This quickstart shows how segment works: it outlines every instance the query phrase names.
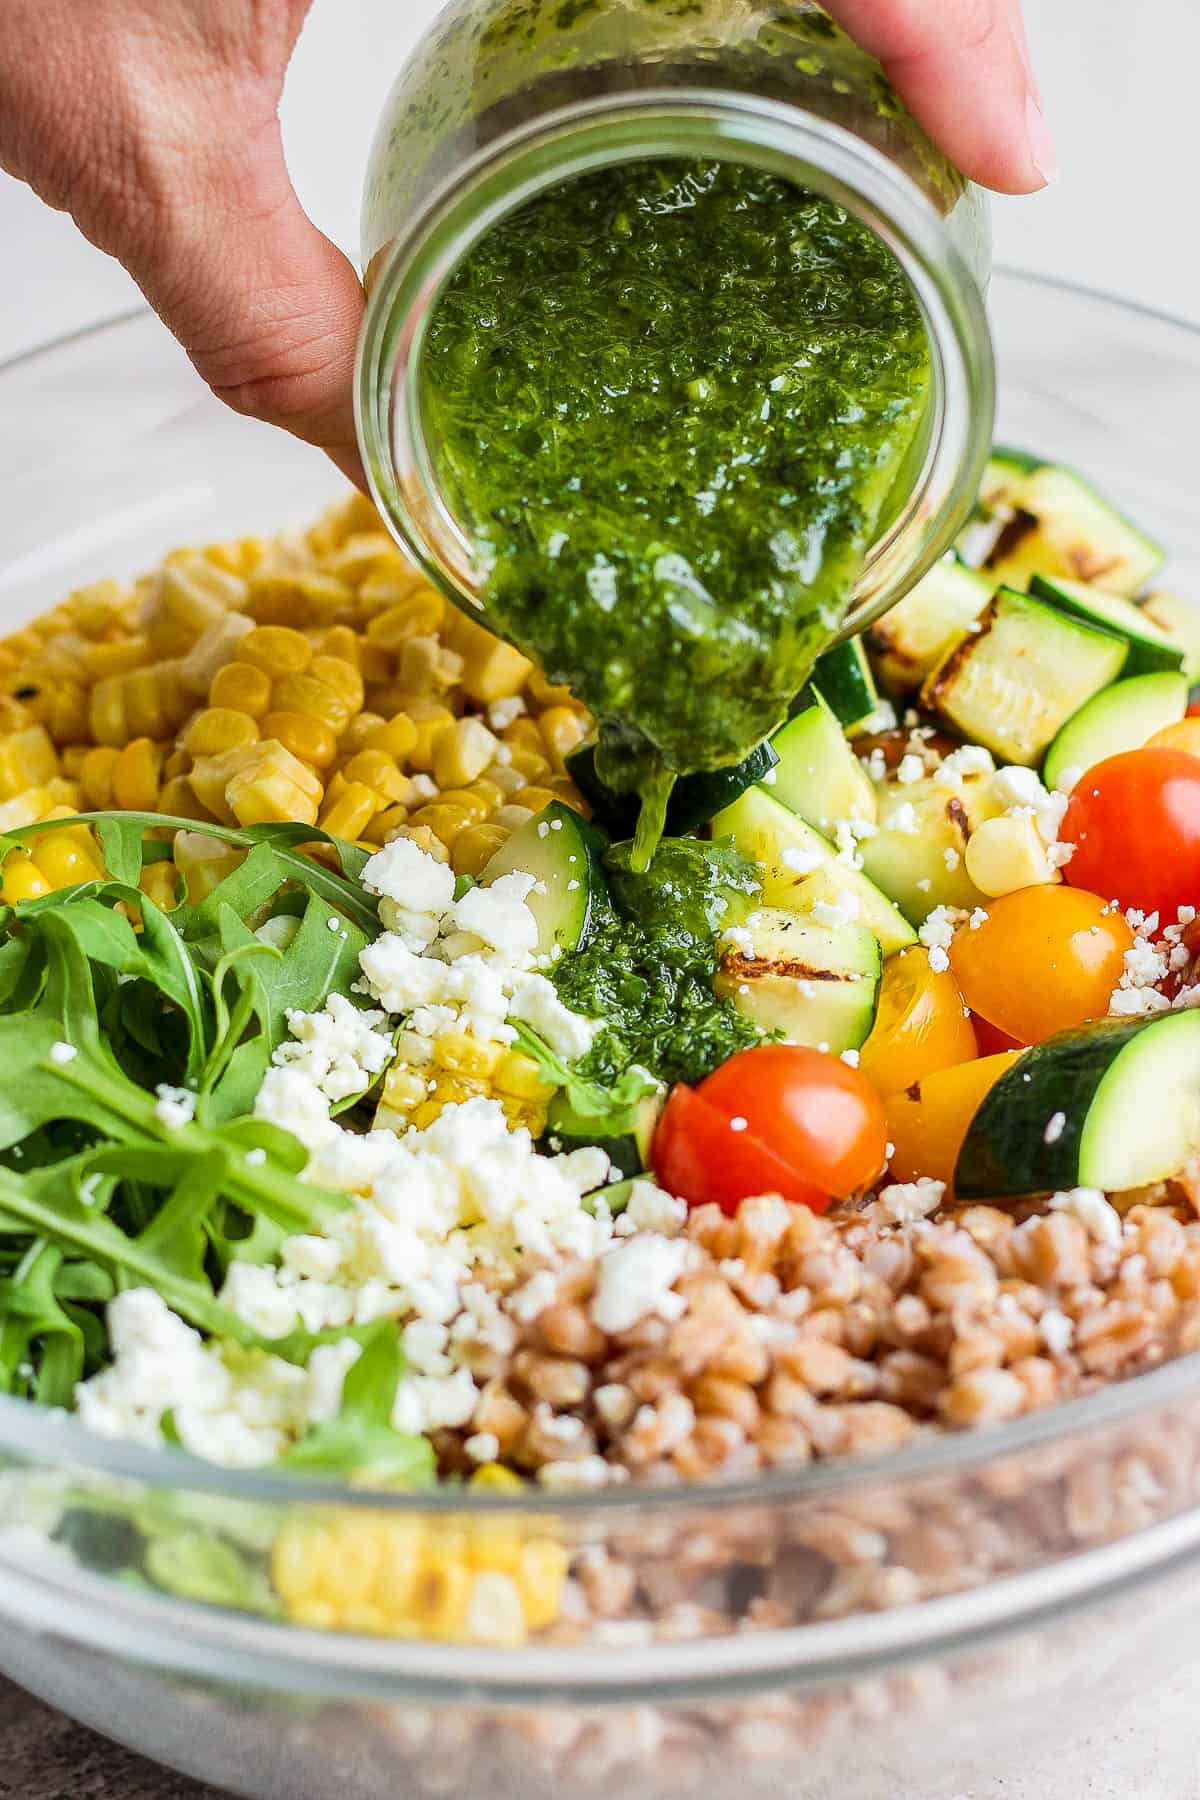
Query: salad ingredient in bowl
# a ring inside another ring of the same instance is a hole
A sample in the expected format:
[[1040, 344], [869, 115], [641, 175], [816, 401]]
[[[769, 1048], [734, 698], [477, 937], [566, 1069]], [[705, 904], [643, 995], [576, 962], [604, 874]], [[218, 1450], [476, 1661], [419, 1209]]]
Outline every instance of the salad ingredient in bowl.
[[[93, 1432], [305, 1481], [324, 1474], [386, 1492], [449, 1483], [501, 1494], [727, 1478], [907, 1445], [932, 1432], [1005, 1420], [1142, 1369], [1190, 1343], [1200, 1282], [1197, 942], [1192, 904], [1138, 854], [1146, 808], [1187, 827], [1191, 755], [1146, 745], [1184, 720], [1197, 652], [1159, 601], [1130, 598], [1158, 568], [1145, 539], [1069, 472], [998, 452], [967, 542], [862, 644], [825, 659], [784, 726], [738, 768], [682, 783], [674, 829], [643, 869], [629, 847], [627, 801], [605, 785], [582, 707], [412, 574], [362, 499], [347, 500], [305, 534], [176, 552], [136, 587], [98, 582], [5, 644], [0, 975], [0, 1238], [5, 1259], [0, 1375], [7, 1393], [77, 1411]], [[484, 1549], [387, 1525], [378, 1592], [338, 1587], [353, 1519], [248, 1544], [161, 1533], [142, 1516], [126, 1553], [139, 1578], [169, 1591], [330, 1627], [508, 1645], [561, 1626], [574, 1564], [550, 1522]], [[1138, 783], [1142, 814], [1103, 804], [1119, 781]], [[65, 1543], [90, 1505], [85, 1490], [61, 1510]]]

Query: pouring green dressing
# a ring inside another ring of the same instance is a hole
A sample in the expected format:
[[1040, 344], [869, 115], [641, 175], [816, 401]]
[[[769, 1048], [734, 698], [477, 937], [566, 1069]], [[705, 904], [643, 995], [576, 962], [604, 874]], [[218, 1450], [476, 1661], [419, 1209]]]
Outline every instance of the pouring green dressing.
[[488, 621], [537, 660], [552, 681], [567, 683], [598, 717], [597, 771], [613, 790], [642, 796], [636, 856], [643, 867], [658, 840], [676, 776], [735, 764], [775, 729], [844, 619], [867, 555], [896, 508], [890, 501], [921, 444], [930, 372], [928, 341], [915, 295], [884, 243], [837, 204], [744, 164], [660, 160], [607, 168], [550, 190], [491, 229], [448, 282], [429, 327], [423, 397], [427, 438], [448, 504], [482, 560]]

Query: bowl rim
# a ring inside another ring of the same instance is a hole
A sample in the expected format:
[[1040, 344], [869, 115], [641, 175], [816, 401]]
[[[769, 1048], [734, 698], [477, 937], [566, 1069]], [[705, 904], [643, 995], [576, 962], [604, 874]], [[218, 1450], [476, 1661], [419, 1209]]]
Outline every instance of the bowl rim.
[[[74, 1416], [0, 1394], [0, 1458], [32, 1464], [69, 1466], [76, 1471], [137, 1481], [146, 1488], [208, 1494], [245, 1502], [331, 1505], [380, 1513], [464, 1516], [519, 1512], [573, 1518], [640, 1513], [660, 1518], [682, 1512], [822, 1499], [879, 1484], [900, 1485], [967, 1473], [997, 1460], [1084, 1436], [1171, 1404], [1200, 1387], [1200, 1351], [1176, 1357], [1156, 1368], [1014, 1420], [962, 1433], [924, 1436], [910, 1447], [869, 1458], [838, 1458], [751, 1478], [659, 1487], [630, 1483], [579, 1492], [524, 1491], [519, 1495], [480, 1494], [451, 1489], [392, 1494], [260, 1470], [233, 1470], [198, 1459], [174, 1446], [147, 1447], [90, 1433]], [[1150, 320], [1200, 344], [1200, 324], [1116, 293], [1066, 278], [1000, 265], [993, 280], [1004, 287], [1048, 290], [1134, 318]], [[12, 372], [123, 328], [156, 320], [149, 306], [137, 306], [23, 351], [0, 365], [0, 381]]]

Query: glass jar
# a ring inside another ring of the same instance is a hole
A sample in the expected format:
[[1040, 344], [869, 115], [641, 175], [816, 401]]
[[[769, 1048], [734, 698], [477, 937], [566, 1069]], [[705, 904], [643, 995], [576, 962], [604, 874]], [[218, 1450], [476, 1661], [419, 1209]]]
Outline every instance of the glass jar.
[[422, 356], [427, 330], [445, 283], [479, 239], [501, 219], [554, 185], [620, 162], [683, 158], [737, 161], [764, 169], [840, 203], [879, 235], [904, 269], [922, 309], [931, 346], [931, 390], [925, 432], [864, 572], [842, 636], [858, 631], [896, 602], [947, 551], [973, 503], [992, 439], [995, 368], [983, 299], [991, 262], [986, 198], [950, 165], [902, 105], [877, 62], [856, 46], [813, 0], [453, 0], [427, 32], [392, 90], [371, 154], [364, 203], [363, 254], [369, 302], [356, 379], [359, 433], [374, 498], [398, 537], [434, 583], [459, 605], [482, 606], [483, 567], [439, 489], [422, 415]]

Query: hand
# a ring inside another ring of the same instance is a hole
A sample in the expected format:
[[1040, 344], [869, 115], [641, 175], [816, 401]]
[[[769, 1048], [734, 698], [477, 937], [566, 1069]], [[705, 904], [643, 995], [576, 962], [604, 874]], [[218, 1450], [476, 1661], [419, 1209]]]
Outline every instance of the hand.
[[[278, 111], [286, 70], [311, 0], [0, 0], [0, 165], [27, 182], [51, 205], [69, 212], [92, 242], [122, 261], [217, 395], [240, 412], [272, 421], [327, 451], [350, 478], [362, 482], [352, 411], [352, 369], [364, 300], [351, 263], [307, 220], [291, 185], [283, 157]], [[1053, 152], [1037, 98], [1017, 0], [827, 0], [830, 10], [884, 66], [911, 109], [968, 175], [1006, 192], [1040, 188], [1053, 175]]]
[[277, 424], [327, 451], [350, 478], [362, 482], [352, 411], [352, 371], [364, 297], [353, 267], [305, 216], [287, 175], [277, 114], [286, 69], [311, 0], [0, 0], [0, 165], [29, 183], [46, 202], [71, 214], [92, 243], [121, 260], [218, 396], [239, 411]]
[[1020, 0], [824, 0], [827, 9], [863, 47], [879, 58], [897, 91], [925, 128], [963, 172], [979, 183], [1006, 193], [1028, 193], [1045, 187], [1057, 174], [1056, 152], [1044, 117], [1026, 40]]

